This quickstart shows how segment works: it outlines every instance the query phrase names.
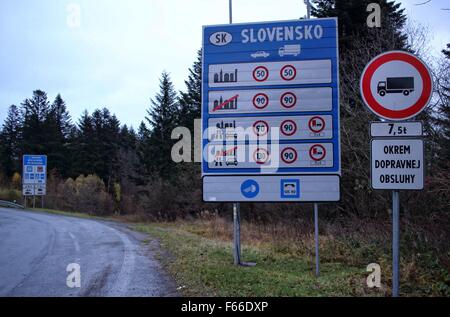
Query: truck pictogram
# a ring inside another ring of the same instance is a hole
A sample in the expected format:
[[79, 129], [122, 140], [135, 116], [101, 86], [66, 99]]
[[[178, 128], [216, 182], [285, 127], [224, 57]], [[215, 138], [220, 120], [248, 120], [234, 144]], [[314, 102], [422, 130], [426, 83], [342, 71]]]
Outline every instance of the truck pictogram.
[[414, 77], [387, 77], [386, 81], [382, 81], [378, 82], [377, 93], [383, 98], [386, 94], [393, 93], [403, 93], [404, 96], [408, 96], [415, 89], [414, 84]]

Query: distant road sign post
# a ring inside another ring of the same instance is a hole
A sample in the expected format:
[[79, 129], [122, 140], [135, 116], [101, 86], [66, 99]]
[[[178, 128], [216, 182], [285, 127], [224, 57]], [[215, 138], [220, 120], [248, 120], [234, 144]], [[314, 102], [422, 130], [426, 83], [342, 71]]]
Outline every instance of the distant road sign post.
[[429, 103], [432, 95], [433, 87], [432, 76], [426, 64], [413, 54], [401, 51], [390, 51], [377, 56], [368, 63], [361, 76], [360, 87], [362, 98], [368, 108], [385, 122], [372, 122], [370, 132], [373, 138], [371, 146], [371, 180], [372, 188], [376, 190], [392, 190], [393, 230], [393, 296], [397, 297], [399, 293], [399, 211], [400, 205], [399, 190], [421, 190], [424, 186], [424, 147], [423, 140], [418, 138], [422, 137], [423, 123], [415, 121], [404, 121], [415, 117], [421, 113]]
[[254, 201], [277, 202], [324, 202], [340, 200], [340, 143], [338, 53], [337, 18], [300, 20], [260, 23], [205, 26], [203, 32], [203, 84], [202, 88], [203, 160], [202, 164], [203, 186], [203, 199], [207, 202], [249, 202]]
[[23, 155], [23, 171], [22, 175], [23, 191], [23, 196], [25, 196], [25, 205], [26, 203], [26, 197], [33, 196], [33, 207], [35, 207], [35, 196], [41, 196], [41, 201], [43, 206], [43, 198], [46, 194], [47, 172], [47, 155]]

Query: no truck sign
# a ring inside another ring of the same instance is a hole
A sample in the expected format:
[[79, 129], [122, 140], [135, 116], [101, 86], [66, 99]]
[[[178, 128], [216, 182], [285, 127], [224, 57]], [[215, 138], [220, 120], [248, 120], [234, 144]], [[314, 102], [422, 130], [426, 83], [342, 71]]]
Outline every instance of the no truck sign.
[[399, 254], [400, 228], [400, 190], [420, 190], [424, 188], [424, 142], [420, 137], [422, 136], [423, 124], [417, 121], [405, 121], [419, 115], [429, 103], [432, 95], [433, 84], [429, 69], [419, 58], [407, 52], [399, 51], [390, 51], [377, 56], [368, 63], [363, 72], [360, 83], [361, 96], [367, 107], [380, 118], [382, 122], [372, 122], [370, 130], [371, 136], [374, 138], [371, 143], [371, 178], [372, 188], [378, 190], [392, 190], [393, 246], [393, 259], [392, 292], [394, 297], [399, 296], [399, 266], [400, 258]]
[[367, 65], [363, 72], [360, 83], [361, 93], [363, 100], [369, 109], [379, 117], [389, 120], [405, 120], [417, 116], [429, 103], [433, 89], [432, 78], [427, 66], [417, 57], [412, 54], [401, 51], [390, 51], [377, 56]]

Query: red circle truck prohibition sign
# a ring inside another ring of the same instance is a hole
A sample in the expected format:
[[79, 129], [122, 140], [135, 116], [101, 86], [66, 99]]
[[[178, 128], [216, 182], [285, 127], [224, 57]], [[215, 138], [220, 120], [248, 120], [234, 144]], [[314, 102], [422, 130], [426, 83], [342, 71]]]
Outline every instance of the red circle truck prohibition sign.
[[432, 77], [428, 68], [421, 60], [412, 54], [401, 51], [390, 51], [377, 56], [368, 63], [363, 72], [360, 83], [361, 94], [364, 102], [370, 110], [378, 116], [385, 119], [395, 121], [408, 119], [417, 116], [429, 103], [433, 89]]
[[269, 70], [264, 66], [259, 66], [255, 68], [253, 72], [253, 77], [255, 81], [259, 82], [263, 82], [267, 80], [269, 76]]
[[325, 158], [326, 154], [326, 149], [321, 145], [318, 144], [311, 147], [309, 153], [311, 159], [317, 162], [321, 161]]
[[308, 124], [310, 130], [314, 133], [320, 133], [324, 130], [326, 126], [325, 121], [322, 117], [316, 116], [312, 118], [311, 118]]

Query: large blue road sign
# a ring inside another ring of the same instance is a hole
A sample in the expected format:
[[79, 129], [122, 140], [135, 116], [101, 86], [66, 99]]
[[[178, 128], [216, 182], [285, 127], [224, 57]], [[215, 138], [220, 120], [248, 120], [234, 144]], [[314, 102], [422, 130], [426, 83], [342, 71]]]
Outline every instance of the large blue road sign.
[[[309, 175], [313, 174], [340, 175], [339, 68], [337, 18], [285, 21], [278, 22], [206, 26], [203, 30], [203, 72], [202, 103], [203, 151], [202, 176], [261, 175]], [[253, 177], [255, 183], [259, 177]], [[273, 191], [281, 192], [279, 188]]]
[[23, 184], [46, 184], [47, 176], [47, 155], [23, 155]]

